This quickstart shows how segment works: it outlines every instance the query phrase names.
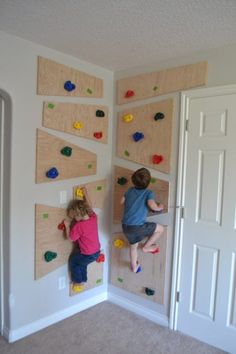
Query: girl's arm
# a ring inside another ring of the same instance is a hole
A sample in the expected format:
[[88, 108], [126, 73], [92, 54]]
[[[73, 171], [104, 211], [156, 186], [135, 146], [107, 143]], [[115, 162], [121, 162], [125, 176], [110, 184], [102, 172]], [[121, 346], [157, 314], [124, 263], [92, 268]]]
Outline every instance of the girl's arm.
[[70, 233], [70, 227], [71, 221], [69, 219], [65, 219], [64, 222], [65, 228], [64, 233], [66, 237], [66, 238], [70, 239], [69, 235]]
[[90, 214], [94, 213], [92, 208], [92, 204], [87, 191], [86, 187], [83, 187], [81, 188], [83, 192], [83, 198], [85, 201], [87, 205], [88, 209], [90, 213]]
[[147, 201], [148, 207], [153, 211], [162, 211], [164, 209], [164, 205], [160, 203], [156, 203], [155, 200], [151, 199]]

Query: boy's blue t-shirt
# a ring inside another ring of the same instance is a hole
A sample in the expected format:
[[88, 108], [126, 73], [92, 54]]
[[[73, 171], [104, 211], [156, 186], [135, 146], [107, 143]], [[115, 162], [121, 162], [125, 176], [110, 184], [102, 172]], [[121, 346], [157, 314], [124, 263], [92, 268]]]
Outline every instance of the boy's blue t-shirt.
[[154, 194], [151, 190], [147, 189], [138, 189], [134, 187], [132, 187], [128, 189], [128, 190], [124, 195], [125, 199], [124, 206], [124, 211], [122, 220], [122, 224], [131, 225], [143, 225], [146, 221], [147, 216], [149, 209], [147, 203], [147, 201], [151, 199], [155, 201], [155, 197]]

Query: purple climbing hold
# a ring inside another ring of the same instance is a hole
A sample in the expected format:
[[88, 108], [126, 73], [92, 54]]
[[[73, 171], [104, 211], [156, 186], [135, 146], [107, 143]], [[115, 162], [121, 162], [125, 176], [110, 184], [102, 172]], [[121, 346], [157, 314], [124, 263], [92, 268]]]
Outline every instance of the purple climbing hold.
[[70, 81], [66, 81], [64, 84], [64, 89], [68, 91], [69, 92], [73, 91], [76, 87], [77, 86]]
[[49, 178], [54, 179], [57, 177], [58, 177], [59, 174], [57, 169], [54, 167], [52, 168], [46, 172], [46, 176]]
[[142, 139], [144, 138], [144, 134], [141, 132], [136, 132], [133, 134], [133, 138], [135, 142], [137, 142]]

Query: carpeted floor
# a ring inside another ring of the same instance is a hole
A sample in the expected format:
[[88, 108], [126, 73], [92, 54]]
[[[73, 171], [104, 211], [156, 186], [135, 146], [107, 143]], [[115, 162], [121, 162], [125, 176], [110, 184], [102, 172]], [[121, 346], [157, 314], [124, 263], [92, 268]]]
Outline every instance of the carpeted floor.
[[180, 334], [163, 327], [159, 326], [154, 323], [121, 308], [107, 301], [106, 301], [76, 315], [14, 343], [9, 344], [0, 336], [0, 353], [5, 354], [110, 354], [215, 354], [226, 353], [189, 337]]

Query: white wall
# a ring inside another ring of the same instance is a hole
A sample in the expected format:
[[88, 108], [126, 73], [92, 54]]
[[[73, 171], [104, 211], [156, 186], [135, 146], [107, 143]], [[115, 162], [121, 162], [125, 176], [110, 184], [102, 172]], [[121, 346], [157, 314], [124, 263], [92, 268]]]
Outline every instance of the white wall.
[[[200, 52], [187, 56], [172, 59], [162, 62], [158, 62], [158, 52], [156, 62], [151, 65], [133, 68], [121, 71], [115, 73], [114, 78], [116, 80], [137, 75], [144, 73], [170, 68], [202, 61], [208, 61], [208, 81], [207, 86], [216, 86], [236, 83], [236, 45], [225, 47], [208, 51]], [[174, 243], [174, 226], [175, 211], [172, 207], [168, 214], [153, 217], [149, 219], [167, 225], [169, 230], [168, 237], [166, 269], [165, 303], [164, 306], [159, 305], [136, 295], [110, 285], [109, 290], [112, 294], [112, 299], [122, 306], [127, 307], [123, 300], [125, 298], [130, 307], [137, 310], [137, 314], [143, 312], [146, 307], [146, 317], [150, 316], [153, 320], [162, 324], [168, 322], [170, 304], [172, 260]], [[175, 206], [176, 184], [177, 172], [178, 150], [179, 115], [180, 105], [180, 97], [179, 93], [170, 94], [118, 106], [115, 106], [115, 115], [120, 111], [133, 107], [170, 98], [174, 98], [173, 133], [173, 143], [171, 169], [171, 173], [168, 175], [160, 173], [155, 170], [150, 169], [152, 176], [169, 181], [170, 185], [170, 193], [169, 206]], [[140, 165], [115, 157], [116, 135], [116, 119], [113, 126], [113, 164], [118, 165], [133, 170], [138, 169]], [[113, 225], [113, 232], [117, 232], [121, 231], [120, 225]]]
[[[12, 100], [12, 131], [10, 215], [10, 320], [6, 318], [5, 331], [10, 330], [10, 335], [21, 328], [46, 317], [69, 308], [102, 293], [106, 293], [107, 287], [107, 263], [105, 263], [105, 280], [103, 285], [73, 297], [68, 296], [69, 288], [58, 291], [58, 277], [64, 276], [68, 278], [66, 265], [38, 280], [34, 281], [34, 264], [35, 258], [34, 254], [35, 222], [34, 215], [35, 203], [39, 203], [57, 207], [66, 207], [59, 204], [59, 190], [67, 190], [68, 198], [72, 198], [72, 188], [75, 184], [95, 181], [96, 180], [106, 178], [110, 181], [111, 162], [113, 87], [113, 73], [103, 68], [76, 59], [42, 46], [0, 32], [0, 89], [8, 93]], [[97, 169], [97, 176], [92, 176], [35, 185], [36, 140], [36, 128], [41, 128], [43, 101], [51, 98], [36, 95], [37, 73], [37, 55], [46, 57], [104, 79], [104, 99], [53, 97], [54, 100], [69, 102], [108, 105], [110, 114], [108, 145], [43, 128], [50, 133], [69, 141], [97, 154], [98, 158]], [[107, 252], [109, 236], [109, 224], [110, 216], [108, 200], [105, 210], [97, 210], [99, 215], [100, 235], [102, 246]]]

